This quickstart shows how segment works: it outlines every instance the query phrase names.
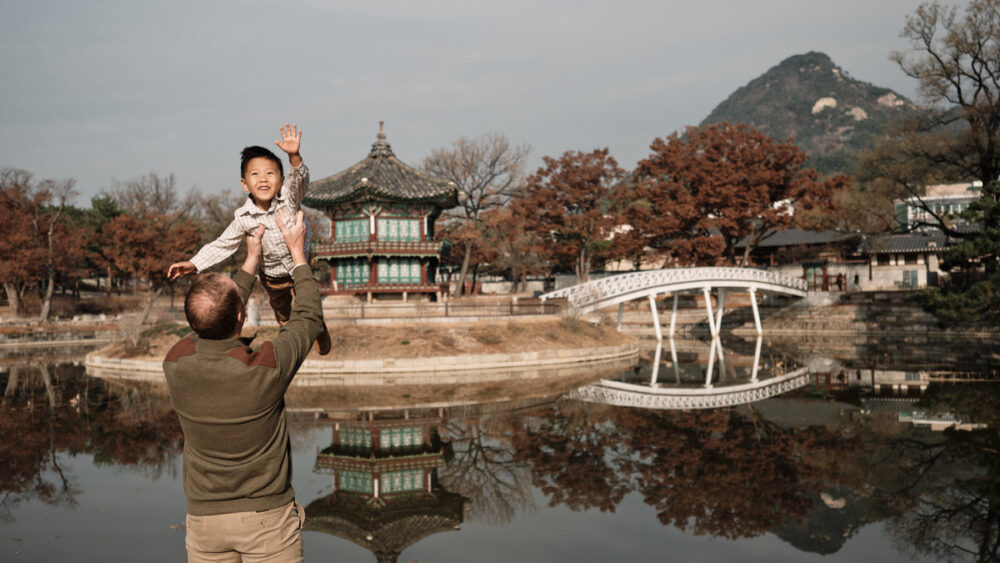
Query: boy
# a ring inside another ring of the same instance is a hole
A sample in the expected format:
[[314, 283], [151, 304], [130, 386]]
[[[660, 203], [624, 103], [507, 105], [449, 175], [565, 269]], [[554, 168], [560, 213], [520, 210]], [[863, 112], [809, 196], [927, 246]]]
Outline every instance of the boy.
[[[290, 227], [289, 220], [294, 217], [309, 183], [309, 172], [299, 153], [301, 134], [296, 125], [286, 124], [280, 128], [282, 139], [275, 144], [288, 155], [291, 167], [287, 183], [284, 179], [282, 161], [265, 147], [253, 146], [244, 148], [241, 155], [241, 186], [248, 195], [248, 201], [236, 210], [234, 219], [216, 240], [206, 245], [189, 261], [174, 263], [168, 270], [168, 277], [173, 280], [182, 275], [201, 272], [233, 254], [245, 236], [254, 232], [261, 224], [267, 228], [262, 238], [263, 258], [259, 272], [262, 284], [267, 292], [278, 323], [283, 326], [289, 319], [293, 297], [291, 271], [293, 267], [292, 258], [274, 221], [283, 220]], [[331, 344], [329, 333], [324, 323], [320, 334], [316, 341], [321, 355], [329, 353]]]

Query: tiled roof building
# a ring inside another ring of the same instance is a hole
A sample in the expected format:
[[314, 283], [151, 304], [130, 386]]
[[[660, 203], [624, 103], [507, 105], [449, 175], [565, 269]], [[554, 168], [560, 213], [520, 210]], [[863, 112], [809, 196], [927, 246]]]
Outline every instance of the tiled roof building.
[[325, 294], [366, 295], [370, 302], [374, 296], [401, 295], [404, 300], [411, 294], [442, 296], [442, 289], [434, 281], [444, 246], [434, 240], [434, 223], [443, 211], [457, 204], [457, 187], [450, 183], [436, 178], [403, 163], [393, 153], [380, 123], [377, 139], [367, 157], [344, 171], [311, 183], [303, 204], [324, 211], [331, 222], [330, 243], [314, 244], [313, 251], [318, 261], [330, 267], [330, 281], [321, 288]]

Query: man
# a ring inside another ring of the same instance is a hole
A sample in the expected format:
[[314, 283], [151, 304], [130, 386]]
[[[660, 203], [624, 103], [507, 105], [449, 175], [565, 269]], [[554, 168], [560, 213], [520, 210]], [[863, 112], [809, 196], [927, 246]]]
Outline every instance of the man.
[[318, 288], [303, 251], [305, 232], [302, 210], [298, 211], [294, 225], [286, 229], [284, 220], [275, 221], [292, 256], [295, 298], [290, 318], [273, 341], [263, 343], [256, 352], [249, 347], [249, 340], [240, 337], [246, 314], [245, 307], [261, 260], [262, 225], [247, 240], [248, 257], [233, 279], [214, 273], [199, 275], [185, 298], [185, 315], [195, 334], [178, 342], [166, 355], [163, 365], [171, 400], [180, 420], [184, 436], [183, 479], [187, 500], [186, 543], [189, 561], [302, 561], [301, 530], [305, 514], [291, 487], [292, 462], [283, 395], [322, 328], [322, 312]]

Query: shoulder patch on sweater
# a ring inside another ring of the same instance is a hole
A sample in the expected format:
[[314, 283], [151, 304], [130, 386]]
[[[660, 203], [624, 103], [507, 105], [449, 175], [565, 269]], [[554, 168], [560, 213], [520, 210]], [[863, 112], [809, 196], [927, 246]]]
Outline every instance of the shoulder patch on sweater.
[[180, 358], [191, 355], [194, 355], [196, 351], [195, 341], [191, 337], [187, 337], [180, 340], [169, 350], [165, 358], [165, 362], [177, 362]]
[[236, 347], [229, 351], [227, 355], [236, 359], [250, 367], [260, 366], [273, 368], [277, 367], [273, 344], [269, 341], [262, 344], [259, 350], [255, 352], [247, 346]]

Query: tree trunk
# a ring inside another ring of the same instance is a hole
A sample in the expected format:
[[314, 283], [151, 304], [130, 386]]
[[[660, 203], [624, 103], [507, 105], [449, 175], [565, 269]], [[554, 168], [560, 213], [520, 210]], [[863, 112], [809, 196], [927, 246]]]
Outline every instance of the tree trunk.
[[582, 242], [580, 248], [578, 256], [576, 271], [578, 283], [584, 283], [589, 281], [590, 258], [586, 249], [586, 244]]
[[110, 264], [107, 266], [107, 279], [108, 283], [107, 288], [107, 297], [111, 297], [112, 293], [112, 268]]
[[11, 310], [11, 314], [16, 317], [21, 315], [23, 307], [22, 305], [20, 292], [18, 287], [13, 282], [4, 282], [4, 289], [7, 295], [8, 302]]
[[510, 293], [513, 294], [517, 293], [520, 285], [520, 280], [519, 269], [514, 267], [511, 268], [512, 282]]
[[146, 324], [152, 308], [155, 301], [163, 291], [164, 286], [155, 289], [151, 287], [149, 291], [149, 296], [140, 322], [141, 326]]
[[54, 268], [50, 266], [46, 290], [43, 298], [40, 316], [39, 317], [40, 323], [47, 323], [51, 308], [52, 301], [54, 293], [55, 277], [55, 273]]
[[457, 296], [464, 295], [465, 290], [464, 289], [466, 279], [471, 259], [472, 248], [470, 244], [465, 244], [465, 251], [461, 268], [458, 284], [454, 292], [453, 296]]

